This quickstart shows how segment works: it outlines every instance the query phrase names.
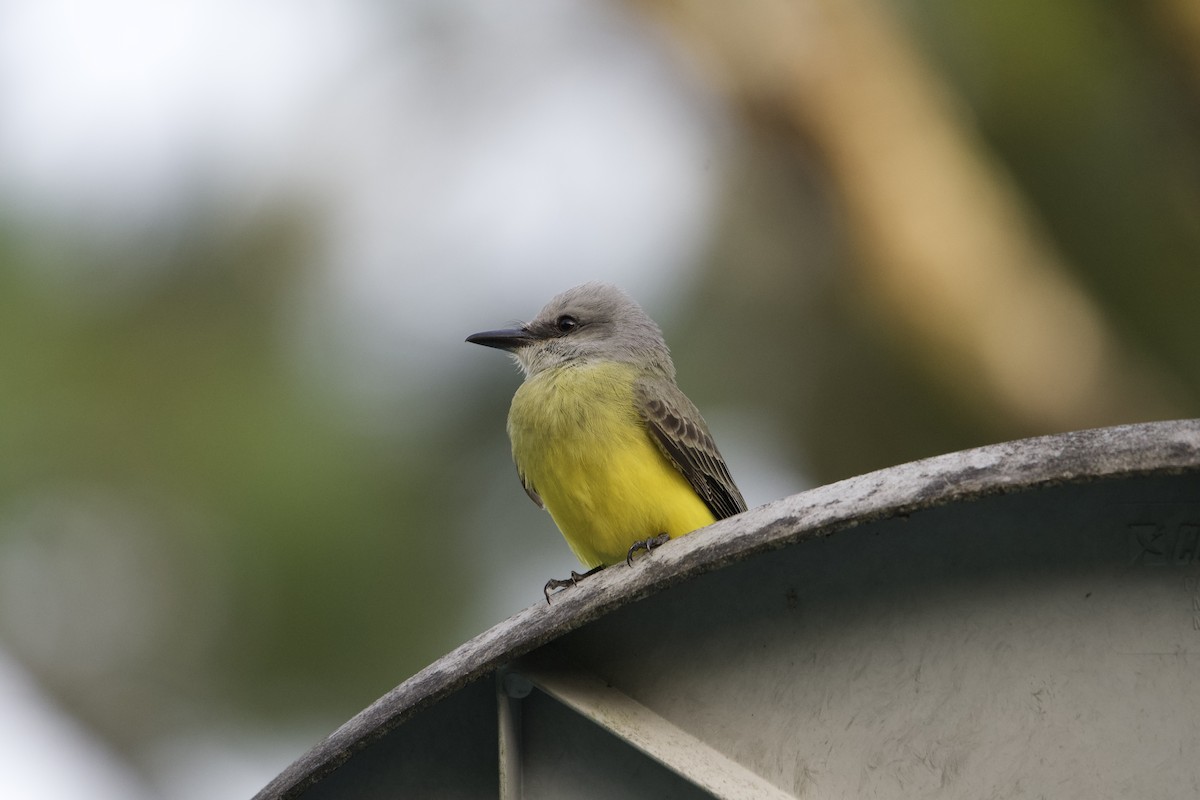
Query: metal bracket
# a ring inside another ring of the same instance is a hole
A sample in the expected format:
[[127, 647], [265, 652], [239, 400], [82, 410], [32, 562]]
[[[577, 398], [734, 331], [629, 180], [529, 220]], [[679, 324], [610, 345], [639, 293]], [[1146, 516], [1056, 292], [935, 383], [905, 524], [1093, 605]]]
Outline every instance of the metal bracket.
[[545, 647], [533, 657], [527, 657], [499, 671], [501, 800], [518, 800], [520, 796], [520, 712], [517, 698], [527, 696], [531, 687], [537, 689], [636, 749], [718, 800], [795, 800], [795, 796], [784, 791], [594, 675], [571, 664], [551, 647]]

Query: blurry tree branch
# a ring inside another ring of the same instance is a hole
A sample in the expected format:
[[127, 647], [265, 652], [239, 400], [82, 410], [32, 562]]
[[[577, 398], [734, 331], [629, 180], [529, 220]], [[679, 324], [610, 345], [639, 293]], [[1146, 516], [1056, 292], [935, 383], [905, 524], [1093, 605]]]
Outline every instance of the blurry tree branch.
[[1187, 62], [1193, 86], [1200, 91], [1200, 4], [1194, 0], [1158, 0], [1151, 4], [1151, 10], [1163, 32], [1164, 36], [1172, 40], [1177, 50]]
[[993, 161], [942, 81], [924, 62], [885, 8], [872, 0], [797, 0], [793, 2], [724, 3], [713, 0], [638, 0], [636, 4], [664, 23], [719, 89], [746, 108], [788, 121], [807, 144], [817, 147], [838, 189], [864, 273], [861, 284], [870, 308], [915, 345], [918, 356], [955, 391], [963, 392], [982, 414], [996, 416], [1031, 430], [1073, 428], [1180, 414], [1177, 392], [1168, 377], [1136, 358], [1115, 334], [1098, 307], [1074, 280], [999, 164]]

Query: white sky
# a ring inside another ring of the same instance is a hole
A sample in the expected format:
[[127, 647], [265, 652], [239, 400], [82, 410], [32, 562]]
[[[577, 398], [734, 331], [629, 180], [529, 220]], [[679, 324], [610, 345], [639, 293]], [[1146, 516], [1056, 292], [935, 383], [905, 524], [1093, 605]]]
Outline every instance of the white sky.
[[0, 752], [0, 771], [4, 776], [4, 796], [32, 800], [51, 800], [86, 797], [90, 800], [149, 800], [153, 795], [142, 781], [68, 714], [59, 709], [26, 672], [0, 649]]
[[[317, 210], [316, 278], [296, 307], [298, 324], [323, 329], [293, 332], [300, 346], [338, 330], [350, 352], [329, 356], [367, 376], [405, 373], [444, 360], [467, 332], [534, 313], [544, 299], [573, 284], [596, 278], [613, 279], [650, 307], [696, 258], [712, 203], [719, 116], [663, 64], [661, 53], [643, 30], [599, 0], [536, 0], [502, 8], [480, 0], [388, 4], [359, 0], [42, 0], [0, 3], [0, 215], [111, 236], [172, 229], [203, 203], [235, 220], [279, 201]], [[84, 281], [138, 290], [138, 281], [119, 284], [81, 259]]]

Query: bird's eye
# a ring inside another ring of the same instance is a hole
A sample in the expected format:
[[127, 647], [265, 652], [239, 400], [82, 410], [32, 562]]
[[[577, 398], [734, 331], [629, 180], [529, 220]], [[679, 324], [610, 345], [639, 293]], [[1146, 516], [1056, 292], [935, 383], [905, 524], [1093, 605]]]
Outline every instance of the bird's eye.
[[556, 320], [555, 325], [558, 331], [562, 333], [567, 333], [578, 327], [579, 323], [577, 319], [571, 315], [563, 314]]

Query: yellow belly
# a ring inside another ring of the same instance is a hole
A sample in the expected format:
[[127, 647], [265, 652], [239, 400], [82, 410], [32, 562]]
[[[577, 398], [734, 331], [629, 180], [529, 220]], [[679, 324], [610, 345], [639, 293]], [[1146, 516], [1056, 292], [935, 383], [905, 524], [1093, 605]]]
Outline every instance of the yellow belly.
[[575, 554], [585, 566], [609, 565], [624, 559], [631, 543], [665, 533], [674, 538], [714, 522], [714, 516], [684, 478], [656, 446], [635, 409], [632, 389], [635, 373], [629, 365], [607, 364], [587, 367], [572, 366], [542, 373], [521, 385], [513, 399], [508, 426], [517, 468], [540, 497]]

